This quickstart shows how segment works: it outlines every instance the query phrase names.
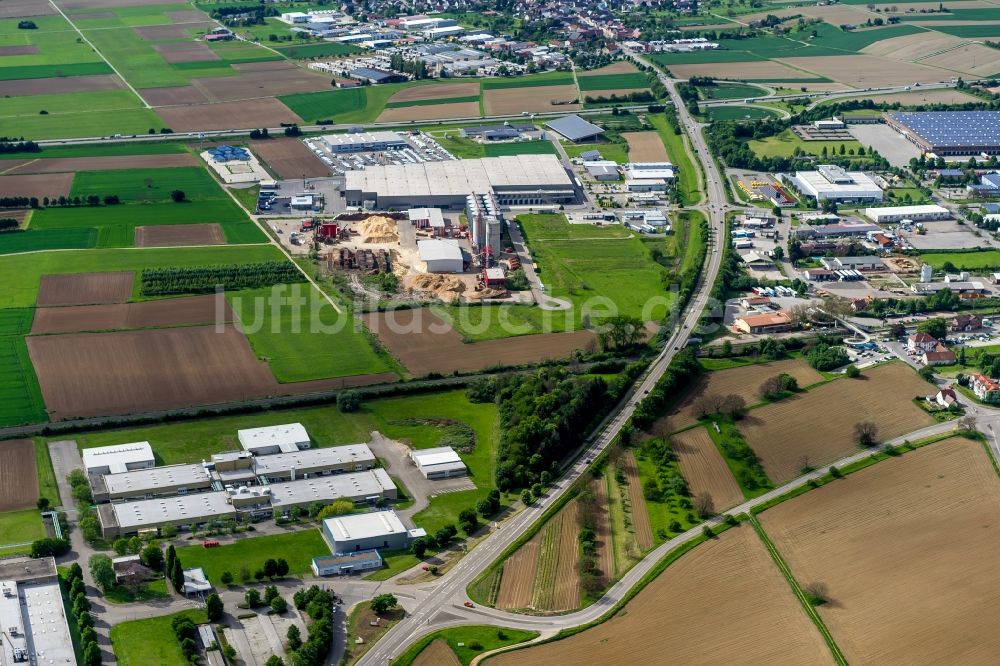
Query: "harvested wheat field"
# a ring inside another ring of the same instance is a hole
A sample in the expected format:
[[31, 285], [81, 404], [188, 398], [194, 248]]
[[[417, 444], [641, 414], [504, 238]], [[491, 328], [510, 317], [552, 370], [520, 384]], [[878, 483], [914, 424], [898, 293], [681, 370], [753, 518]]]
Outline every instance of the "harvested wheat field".
[[695, 497], [706, 492], [712, 497], [714, 509], [721, 512], [742, 502], [744, 498], [742, 491], [725, 461], [705, 428], [699, 426], [671, 436], [672, 449], [676, 455], [681, 472], [687, 482], [691, 496]]
[[743, 525], [730, 529], [681, 557], [649, 584], [614, 617], [601, 624], [566, 639], [502, 654], [488, 660], [491, 666], [549, 666], [553, 664], [599, 664], [629, 666], [636, 664], [681, 664], [687, 665], [748, 664], [833, 664], [825, 642], [807, 616], [751, 527]]
[[56, 14], [56, 8], [47, 0], [5, 0], [0, 5], [0, 19], [15, 18], [23, 18]]
[[264, 141], [253, 141], [250, 145], [251, 150], [280, 178], [285, 179], [308, 177], [327, 177], [331, 174], [329, 169], [301, 140], [294, 138], [277, 138]]
[[8, 175], [0, 176], [0, 197], [35, 197], [39, 199], [46, 197], [55, 197], [68, 195], [71, 190], [74, 174], [70, 173], [62, 173], [49, 175]]
[[951, 74], [936, 68], [878, 57], [863, 55], [848, 55], [844, 56], [806, 57], [786, 58], [776, 61], [813, 72], [820, 76], [857, 87], [867, 87], [897, 85], [900, 81], [925, 83], [946, 80]]
[[26, 338], [30, 356], [37, 375], [51, 420], [131, 413], [257, 398], [273, 393], [276, 383], [267, 365], [256, 358], [245, 336], [232, 325], [226, 325], [220, 333], [214, 326], [138, 330], [126, 332], [36, 336]]
[[[34, 507], [39, 495], [34, 444], [31, 439], [0, 441], [0, 511], [18, 510]], [[58, 503], [57, 498], [49, 498], [54, 500]]]
[[575, 85], [557, 85], [509, 89], [488, 89], [482, 92], [485, 115], [515, 115], [522, 112], [573, 111], [578, 110], [582, 107], [577, 102], [579, 95]]
[[599, 570], [609, 579], [615, 575], [612, 537], [609, 519], [608, 499], [606, 479], [603, 475], [591, 481], [590, 488], [597, 509], [595, 513], [596, 523], [594, 530], [596, 536], [597, 550], [597, 565]]
[[412, 662], [412, 666], [461, 666], [461, 663], [446, 641], [442, 639], [436, 639], [429, 644]]
[[632, 525], [635, 533], [636, 546], [642, 553], [653, 547], [653, 536], [643, 492], [641, 480], [633, 452], [629, 450], [621, 459], [619, 464], [625, 473], [627, 481], [627, 488]]
[[669, 65], [669, 70], [675, 77], [683, 79], [699, 76], [704, 76], [720, 79], [737, 80], [772, 81], [816, 78], [816, 75], [772, 60], [768, 61], [739, 62], [727, 63], [673, 64]]
[[283, 122], [287, 123], [304, 124], [303, 120], [276, 99], [265, 98], [232, 102], [187, 106], [177, 106], [158, 108], [157, 113], [164, 121], [164, 123], [175, 131], [187, 131], [247, 128], [274, 126]]
[[465, 344], [458, 333], [430, 310], [424, 308], [365, 314], [362, 319], [388, 349], [413, 375], [420, 376], [433, 372], [450, 373], [456, 370], [463, 371], [479, 370], [498, 365], [518, 365], [538, 363], [545, 360], [563, 358], [570, 355], [576, 349], [587, 349], [593, 346], [596, 336], [590, 331], [537, 334]]
[[934, 423], [934, 418], [912, 403], [914, 397], [933, 393], [936, 389], [922, 379], [908, 366], [899, 361], [867, 370], [857, 379], [839, 379], [801, 395], [796, 395], [752, 411], [739, 422], [739, 428], [748, 444], [759, 457], [768, 477], [777, 484], [797, 477], [804, 466], [820, 467], [857, 450], [858, 446], [854, 430], [854, 423], [869, 421], [877, 424], [879, 441], [887, 441]]
[[538, 561], [538, 555], [542, 538], [541, 531], [520, 547], [503, 564], [503, 570], [496, 603], [496, 608], [509, 610], [530, 608], [533, 599]]
[[959, 104], [974, 101], [974, 97], [962, 91], [954, 89], [933, 89], [931, 90], [914, 90], [907, 92], [883, 95], [875, 95], [870, 98], [875, 103], [885, 102], [890, 103], [898, 102], [905, 105], [916, 104]]
[[201, 325], [233, 322], [233, 313], [223, 294], [201, 295], [131, 303], [37, 308], [30, 334], [47, 334], [134, 329], [191, 325]]
[[699, 414], [696, 408], [699, 398], [706, 395], [724, 395], [735, 394], [743, 398], [748, 405], [759, 402], [758, 389], [765, 380], [783, 373], [794, 377], [801, 388], [814, 384], [823, 380], [822, 376], [802, 359], [788, 359], [767, 363], [754, 364], [741, 367], [715, 371], [705, 373], [673, 412], [667, 416], [672, 429], [679, 429], [697, 421]]
[[162, 87], [143, 89], [142, 94], [145, 100], [153, 107], [173, 106], [184, 107], [188, 105], [204, 105], [210, 101], [199, 89], [187, 84], [187, 86]]
[[861, 49], [860, 53], [873, 56], [888, 56], [894, 59], [904, 61], [911, 61], [939, 51], [943, 51], [962, 43], [965, 40], [949, 35], [924, 31], [919, 33], [911, 34], [877, 41]]
[[1000, 71], [1000, 51], [981, 44], [967, 43], [958, 47], [923, 58], [919, 62], [923, 64], [961, 72], [968, 75], [979, 77], [989, 77]]
[[577, 72], [577, 77], [582, 77], [613, 74], [628, 73], [639, 71], [634, 64], [628, 61], [621, 60], [597, 69], [588, 71]]
[[445, 104], [419, 105], [390, 108], [384, 110], [378, 117], [378, 122], [399, 122], [423, 120], [448, 119], [480, 118], [480, 106], [478, 101]]
[[654, 131], [640, 131], [638, 132], [622, 132], [621, 136], [627, 140], [629, 160], [636, 162], [665, 162], [669, 160], [667, 153], [658, 133]]
[[213, 245], [220, 245], [226, 243], [223, 231], [219, 224], [213, 223], [204, 223], [200, 224], [187, 224], [140, 226], [135, 228], [134, 243], [135, 247], [167, 247]]
[[480, 92], [480, 84], [476, 82], [465, 82], [461, 83], [442, 83], [416, 86], [407, 88], [395, 93], [389, 98], [388, 102], [397, 103], [413, 101], [445, 99], [478, 96]]
[[167, 63], [178, 63], [220, 60], [219, 56], [203, 42], [192, 42], [173, 42], [161, 44], [155, 44], [153, 47]]
[[825, 583], [831, 603], [817, 609], [850, 664], [994, 664], [1000, 661], [1000, 635], [995, 629], [1000, 616], [992, 591], [1000, 584], [996, 555], [1000, 548], [1000, 482], [981, 444], [957, 436], [880, 463], [770, 509], [760, 516], [763, 526], [801, 584]]
[[40, 307], [53, 306], [102, 304], [111, 303], [123, 303], [131, 297], [135, 275], [131, 272], [101, 272], [99, 273], [81, 273], [57, 275], [42, 275], [40, 282], [40, 287], [35, 304]]
[[68, 174], [72, 178], [73, 173], [79, 171], [102, 170], [115, 170], [195, 166], [199, 164], [192, 154], [185, 153], [168, 154], [81, 157], [71, 158], [43, 158], [32, 160], [9, 170], [7, 174], [57, 174], [56, 179]]
[[125, 87], [124, 82], [116, 75], [87, 75], [83, 76], [57, 77], [34, 79], [6, 80], [0, 82], [0, 96], [24, 96], [110, 90], [121, 89]]

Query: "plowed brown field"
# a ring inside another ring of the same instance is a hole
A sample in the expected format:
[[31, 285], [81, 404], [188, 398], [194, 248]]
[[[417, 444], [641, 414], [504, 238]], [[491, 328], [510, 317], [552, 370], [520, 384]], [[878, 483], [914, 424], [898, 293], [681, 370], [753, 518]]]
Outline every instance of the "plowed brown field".
[[707, 493], [712, 497], [715, 510], [721, 512], [742, 502], [744, 498], [743, 493], [718, 449], [705, 428], [699, 426], [672, 436], [671, 440], [681, 472], [687, 482], [691, 496], [695, 497], [702, 493]]
[[203, 223], [205, 224], [140, 226], [135, 228], [134, 245], [138, 247], [169, 247], [203, 245], [218, 245], [226, 243], [225, 236], [219, 224], [213, 223]]
[[204, 295], [141, 302], [97, 305], [37, 308], [30, 334], [47, 334], [136, 329], [175, 326], [233, 322], [233, 313], [224, 295], [208, 294]]
[[[18, 440], [0, 441], [0, 511], [24, 509], [34, 507], [38, 497], [38, 480], [34, 447], [34, 443], [28, 438]], [[55, 504], [59, 498], [50, 498]]]
[[153, 107], [199, 105], [207, 104], [209, 100], [200, 89], [190, 85], [142, 89], [142, 94], [145, 100]]
[[443, 99], [475, 96], [479, 95], [481, 85], [477, 82], [464, 82], [462, 83], [434, 84], [417, 86], [404, 89], [392, 95], [388, 101], [393, 103], [410, 101]]
[[581, 109], [581, 105], [577, 103], [565, 103], [576, 101], [579, 96], [578, 91], [575, 85], [556, 85], [554, 86], [528, 87], [513, 89], [488, 89], [483, 92], [484, 112], [488, 115], [510, 115], [526, 112], [564, 111], [569, 112]]
[[103, 272], [101, 273], [82, 273], [59, 275], [42, 275], [36, 303], [37, 306], [83, 305], [113, 303], [123, 303], [131, 297], [135, 274], [131, 272]]
[[250, 149], [256, 153], [278, 177], [285, 179], [308, 177], [325, 177], [330, 175], [330, 170], [301, 140], [293, 138], [278, 138], [265, 141], [251, 142]]
[[0, 6], [0, 19], [13, 18], [22, 18], [38, 16], [51, 15], [57, 13], [52, 4], [46, 0], [5, 0]]
[[198, 162], [192, 155], [185, 153], [172, 154], [120, 156], [82, 157], [78, 158], [42, 158], [30, 161], [7, 172], [7, 174], [49, 174], [74, 173], [78, 171], [157, 168], [197, 166]]
[[125, 88], [123, 81], [117, 75], [86, 75], [84, 76], [60, 77], [0, 81], [0, 96], [22, 96], [108, 90]]
[[579, 505], [571, 500], [559, 513], [560, 521], [558, 527], [558, 550], [555, 575], [552, 593], [552, 607], [540, 610], [555, 611], [571, 610], [580, 607], [580, 585], [578, 572], [579, 558], [579, 534], [578, 513]]
[[458, 333], [448, 328], [438, 316], [426, 309], [412, 309], [363, 315], [363, 320], [389, 350], [395, 356], [415, 375], [424, 375], [431, 372], [449, 373], [456, 370], [465, 371], [482, 369], [499, 364], [514, 365], [537, 363], [546, 359], [567, 357], [574, 349], [584, 349], [593, 344], [594, 336], [591, 331], [530, 335], [465, 344]]
[[478, 101], [446, 104], [424, 105], [418, 105], [385, 109], [378, 117], [378, 122], [397, 122], [423, 120], [467, 118], [480, 118], [480, 107]]
[[914, 397], [934, 392], [934, 387], [921, 379], [911, 368], [901, 363], [892, 363], [867, 371], [857, 379], [839, 379], [803, 394], [794, 396], [750, 412], [738, 425], [747, 443], [758, 455], [769, 478], [778, 484], [800, 475], [804, 455], [809, 466], [820, 467], [857, 450], [854, 423], [870, 421], [878, 425], [878, 439], [886, 441], [933, 423], [934, 418], [912, 403]]
[[412, 666], [461, 666], [461, 663], [446, 641], [442, 639], [437, 639], [430, 643], [412, 662]]
[[186, 131], [251, 128], [274, 126], [283, 122], [287, 123], [304, 124], [302, 119], [276, 99], [265, 98], [263, 99], [250, 99], [237, 102], [228, 102], [191, 106], [176, 106], [157, 109], [157, 114], [164, 120], [165, 124], [175, 131]]
[[65, 196], [71, 191], [74, 174], [70, 173], [48, 175], [8, 175], [0, 176], [0, 196], [9, 197], [15, 197], [19, 196], [36, 198]]
[[699, 397], [710, 394], [717, 395], [737, 394], [749, 404], [759, 402], [758, 389], [765, 380], [783, 373], [793, 376], [801, 388], [822, 381], [823, 377], [802, 359], [788, 359], [769, 363], [756, 364], [706, 373], [668, 418], [674, 429], [682, 428], [697, 421], [698, 416], [695, 405]]
[[578, 72], [576, 76], [584, 77], [588, 76], [603, 75], [625, 73], [629, 73], [638, 71], [634, 64], [628, 61], [621, 60], [597, 69], [583, 72]]
[[170, 42], [172, 43], [156, 44], [153, 47], [167, 63], [177, 63], [220, 60], [219, 56], [213, 51], [203, 42]]
[[628, 494], [631, 513], [631, 518], [635, 532], [636, 545], [643, 552], [653, 547], [653, 536], [646, 506], [641, 482], [633, 452], [629, 450], [622, 458], [628, 484]]
[[669, 160], [666, 150], [657, 132], [653, 131], [642, 131], [638, 132], [621, 132], [622, 137], [627, 140], [629, 159], [636, 162], [664, 162]]
[[703, 76], [733, 80], [750, 79], [755, 81], [801, 79], [817, 78], [815, 74], [797, 69], [776, 61], [755, 61], [753, 62], [711, 63], [688, 64], [680, 65], [673, 64], [668, 67], [670, 71], [675, 77], [685, 79], [697, 76]]
[[850, 664], [990, 664], [1000, 662], [1000, 634], [995, 630], [1000, 616], [992, 591], [1000, 585], [996, 554], [1000, 551], [1000, 482], [981, 444], [962, 438], [952, 438], [880, 463], [770, 509], [761, 515], [761, 522], [800, 583], [823, 582], [827, 587], [831, 602], [817, 609]]
[[613, 618], [597, 626], [563, 640], [498, 655], [487, 662], [492, 666], [550, 666], [554, 664], [596, 664], [630, 666], [641, 664], [676, 664], [713, 666], [719, 664], [832, 664], [832, 658], [820, 634], [809, 620], [751, 527], [744, 525], [730, 529], [681, 557], [648, 585]]
[[590, 487], [598, 508], [597, 521], [595, 532], [597, 543], [597, 559], [598, 567], [603, 574], [610, 579], [615, 575], [612, 536], [609, 522], [607, 489], [605, 477], [603, 475], [592, 481]]
[[817, 75], [857, 87], [898, 85], [899, 81], [910, 82], [939, 82], [948, 74], [940, 69], [883, 58], [864, 55], [846, 55], [844, 56], [804, 57], [783, 58], [775, 61], [816, 73]]
[[503, 563], [503, 571], [496, 603], [496, 608], [509, 610], [518, 609], [524, 609], [530, 607], [534, 595], [535, 581], [542, 533], [541, 531], [523, 545], [509, 558]]
[[288, 61], [277, 61], [264, 63], [250, 63], [254, 65], [263, 64], [267, 66], [250, 68], [240, 65], [235, 66], [241, 72], [235, 77], [215, 77], [192, 79], [191, 84], [197, 88], [211, 101], [230, 101], [269, 97], [274, 95], [325, 90], [330, 89], [330, 77], [297, 67]]

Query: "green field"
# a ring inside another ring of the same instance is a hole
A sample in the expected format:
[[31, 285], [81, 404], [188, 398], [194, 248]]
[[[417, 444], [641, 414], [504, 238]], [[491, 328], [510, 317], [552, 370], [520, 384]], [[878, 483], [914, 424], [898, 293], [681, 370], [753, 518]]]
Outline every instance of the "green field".
[[[48, 158], [113, 156], [184, 153], [186, 149], [181, 143], [156, 141], [149, 143], [119, 143], [84, 145], [52, 146], [44, 146], [40, 153], [31, 153], [32, 157]], [[26, 153], [4, 153], [0, 155], [0, 160], [22, 160], [26, 158]], [[0, 172], [5, 168], [0, 165]]]
[[1000, 250], [985, 250], [973, 252], [937, 252], [929, 253], [925, 252], [920, 254], [920, 259], [931, 266], [936, 270], [941, 270], [946, 262], [950, 262], [958, 270], [972, 270], [995, 269], [1000, 268]]
[[[118, 133], [127, 136], [147, 133], [150, 128], [160, 128], [165, 125], [152, 109], [140, 108], [125, 108], [112, 110], [72, 112], [69, 106], [63, 104], [61, 112], [51, 112], [47, 115], [33, 114], [0, 118], [1, 130], [11, 135], [22, 136], [36, 140], [57, 138], [108, 137]], [[69, 98], [78, 93], [67, 95], [51, 96]], [[33, 99], [29, 97], [21, 99]]]
[[0, 255], [27, 252], [33, 252], [51, 250], [78, 249], [84, 249], [96, 247], [98, 242], [98, 231], [94, 228], [73, 228], [71, 229], [41, 229], [29, 231], [3, 233], [0, 237]]
[[830, 154], [833, 150], [837, 152], [842, 144], [846, 150], [862, 148], [861, 144], [857, 140], [835, 141], [804, 141], [790, 129], [762, 140], [751, 140], [748, 145], [759, 157], [769, 157], [776, 156], [791, 157], [797, 148], [803, 153], [817, 156], [821, 155], [824, 146]]
[[544, 140], [538, 141], [533, 141], [506, 143], [486, 144], [484, 147], [485, 156], [490, 157], [514, 155], [535, 154], [547, 154], [558, 155], [555, 147], [550, 141]]
[[15, 118], [22, 116], [47, 115], [40, 113], [45, 110], [48, 115], [71, 114], [75, 117], [82, 112], [103, 112], [141, 108], [141, 101], [129, 90], [106, 90], [104, 91], [35, 95], [6, 98], [0, 108], [0, 123], [16, 122]]
[[575, 82], [571, 72], [551, 71], [538, 74], [511, 77], [482, 79], [482, 90], [533, 87], [556, 85], [571, 85]]
[[943, 33], [958, 37], [967, 38], [1000, 38], [1000, 24], [985, 24], [981, 25], [934, 26], [934, 30]]
[[57, 483], [48, 448], [46, 442], [40, 438], [35, 438], [34, 443], [35, 455], [39, 489], [39, 496], [48, 498], [51, 502], [53, 506], [58, 506], [62, 503]]
[[758, 87], [754, 86], [734, 84], [720, 84], [712, 86], [699, 86], [698, 90], [704, 99], [731, 99], [750, 98], [765, 94], [764, 90]]
[[574, 158], [578, 157], [583, 153], [593, 150], [597, 150], [601, 155], [603, 159], [610, 160], [622, 164], [629, 162], [627, 144], [612, 143], [596, 144], [581, 144], [577, 145], [573, 144], [563, 143], [563, 148], [570, 158]]
[[324, 43], [309, 44], [290, 46], [276, 46], [275, 49], [287, 57], [295, 59], [350, 55], [361, 51], [358, 48], [347, 44], [324, 42]]
[[[45, 537], [45, 530], [39, 513], [35, 508], [16, 511], [0, 512], [0, 557], [21, 554], [30, 553], [30, 543], [37, 539]], [[24, 546], [13, 546], [13, 544], [27, 544]]]
[[28, 423], [44, 422], [47, 418], [39, 384], [32, 365], [24, 338], [17, 335], [2, 335], [0, 339], [0, 426], [10, 426]]
[[0, 61], [0, 80], [9, 80], [92, 74], [109, 74], [113, 72], [102, 59], [87, 46], [78, 40], [78, 36], [60, 15], [31, 17], [37, 28], [33, 30], [21, 30], [16, 27], [20, 19], [0, 19], [0, 46], [35, 46], [38, 53], [4, 56]]
[[265, 559], [283, 557], [288, 563], [290, 576], [300, 576], [309, 572], [312, 558], [331, 553], [317, 528], [308, 528], [287, 533], [241, 539], [221, 547], [206, 549], [199, 544], [177, 548], [176, 553], [185, 568], [198, 567], [203, 568], [208, 579], [221, 588], [220, 578], [223, 571], [230, 571], [239, 582], [240, 567], [247, 566], [251, 573], [262, 567]]
[[911, 13], [900, 16], [901, 20], [908, 21], [1000, 21], [1000, 8], [987, 8], [951, 9], [946, 13], [937, 13], [929, 14]]
[[674, 133], [664, 115], [658, 114], [651, 114], [647, 116], [647, 121], [656, 129], [665, 147], [671, 162], [678, 167], [676, 187], [680, 190], [685, 204], [691, 204], [699, 202], [702, 196], [700, 189], [699, 167], [695, 165], [687, 148], [684, 136]]
[[703, 109], [710, 120], [757, 120], [770, 117], [776, 117], [780, 115], [777, 111], [771, 109], [760, 107], [736, 106], [727, 106], [723, 107], [708, 107]]
[[581, 92], [596, 91], [610, 91], [630, 89], [649, 88], [649, 76], [642, 72], [631, 72], [625, 73], [582, 76], [576, 77]]
[[474, 102], [478, 102], [480, 98], [478, 95], [475, 96], [416, 100], [405, 101], [401, 102], [387, 102], [384, 108], [403, 108], [417, 106], [426, 106]]
[[[438, 631], [421, 638], [395, 660], [391, 662], [391, 666], [410, 666], [424, 649], [436, 640], [445, 640], [463, 666], [468, 666], [476, 656], [492, 650], [530, 640], [538, 636], [537, 632], [490, 626], [463, 626]], [[480, 645], [480, 649], [476, 650], [468, 647], [476, 643]]]
[[411, 87], [414, 83], [401, 83], [332, 90], [328, 91], [296, 94], [279, 96], [278, 99], [307, 122], [314, 122], [327, 119], [337, 123], [366, 122], [374, 122], [384, 109], [390, 97], [400, 90]]
[[[311, 285], [280, 285], [272, 289], [231, 292], [227, 295], [242, 323], [254, 352], [268, 363], [278, 382], [293, 382], [324, 378], [388, 372], [395, 369], [389, 360], [376, 354], [361, 328], [350, 314], [339, 314]], [[301, 309], [293, 303], [301, 298]]]
[[123, 202], [170, 202], [170, 193], [174, 190], [184, 191], [187, 200], [194, 202], [210, 200], [229, 200], [228, 196], [204, 167], [175, 167], [173, 168], [155, 168], [120, 170], [82, 171], [75, 174], [71, 195], [84, 197], [94, 194], [101, 196], [112, 194], [118, 195]]
[[130, 621], [117, 624], [111, 628], [110, 637], [114, 650], [116, 661], [122, 666], [147, 666], [151, 664], [182, 664], [187, 663], [171, 626], [172, 619], [179, 616], [190, 617], [195, 624], [207, 622], [204, 610], [188, 610], [177, 614]]
[[666, 271], [652, 260], [642, 241], [617, 225], [602, 227], [567, 224], [562, 216], [542, 215], [523, 215], [518, 217], [539, 268], [539, 277], [553, 296], [571, 301], [578, 319], [588, 312], [598, 317], [609, 304], [614, 311], [607, 314], [622, 314], [658, 321], [665, 316], [673, 297], [665, 288]]

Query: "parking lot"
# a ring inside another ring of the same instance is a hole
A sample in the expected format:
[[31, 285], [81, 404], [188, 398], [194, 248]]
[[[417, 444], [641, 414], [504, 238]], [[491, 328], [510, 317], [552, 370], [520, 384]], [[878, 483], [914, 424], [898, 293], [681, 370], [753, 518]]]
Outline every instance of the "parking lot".
[[[334, 214], [342, 212], [346, 209], [340, 190], [343, 185], [343, 178], [330, 178], [300, 179], [277, 181], [274, 187], [261, 190], [257, 212], [262, 215], [275, 216], [309, 216], [313, 214]], [[296, 199], [301, 199], [305, 197], [311, 198], [310, 203], [296, 203]], [[268, 192], [274, 193], [268, 196]]]
[[330, 170], [332, 175], [341, 176], [352, 170], [363, 170], [369, 166], [409, 164], [454, 160], [454, 156], [430, 136], [422, 134], [403, 135], [409, 147], [397, 150], [344, 152], [332, 152], [320, 136], [304, 139], [305, 144]]

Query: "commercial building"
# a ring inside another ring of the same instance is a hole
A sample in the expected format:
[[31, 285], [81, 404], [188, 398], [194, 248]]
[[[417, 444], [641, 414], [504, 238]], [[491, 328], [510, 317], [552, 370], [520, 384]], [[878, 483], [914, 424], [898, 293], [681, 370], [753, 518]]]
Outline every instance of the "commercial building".
[[322, 534], [334, 555], [376, 549], [400, 550], [408, 547], [412, 539], [425, 536], [426, 532], [422, 529], [407, 529], [395, 512], [391, 510], [329, 518], [323, 521]]
[[819, 261], [826, 269], [836, 271], [848, 270], [859, 271], [878, 271], [885, 270], [886, 266], [882, 259], [876, 256], [846, 256], [842, 257], [824, 257]]
[[383, 559], [377, 550], [367, 550], [336, 555], [322, 556], [313, 558], [311, 567], [315, 576], [347, 575], [358, 572], [382, 568], [383, 564]]
[[242, 429], [237, 432], [238, 439], [242, 447], [247, 451], [255, 455], [266, 455], [278, 453], [291, 453], [311, 447], [311, 441], [304, 427], [298, 423], [264, 427], [249, 429]]
[[521, 133], [532, 132], [536, 131], [535, 125], [527, 125], [504, 124], [502, 125], [485, 125], [465, 127], [460, 129], [460, 136], [468, 138], [481, 138], [486, 141], [510, 140], [519, 138]]
[[425, 478], [430, 479], [450, 478], [456, 476], [463, 476], [467, 474], [467, 467], [453, 448], [445, 446], [419, 450], [415, 449], [410, 451], [410, 457]]
[[936, 205], [915, 205], [911, 206], [871, 207], [865, 209], [865, 216], [874, 222], [880, 224], [896, 223], [906, 220], [913, 221], [944, 220], [952, 218], [951, 212], [946, 208]]
[[630, 179], [626, 180], [625, 185], [628, 192], [636, 193], [659, 192], [665, 192], [668, 188], [667, 182], [662, 179], [642, 178], [644, 179]]
[[464, 268], [464, 260], [462, 251], [456, 240], [431, 239], [429, 240], [419, 240], [417, 243], [420, 260], [425, 262], [427, 273], [462, 273]]
[[737, 332], [755, 334], [763, 334], [790, 331], [794, 325], [789, 315], [783, 312], [772, 313], [748, 315], [736, 319], [734, 323], [734, 328]]
[[583, 166], [590, 176], [598, 181], [616, 181], [620, 179], [617, 163], [609, 160], [595, 160], [593, 161], [584, 161]]
[[554, 131], [568, 140], [577, 143], [594, 140], [605, 132], [602, 128], [585, 120], [578, 115], [572, 115], [552, 120], [545, 123], [546, 127]]
[[111, 474], [91, 475], [90, 482], [95, 502], [100, 502], [174, 495], [206, 491], [212, 488], [213, 478], [204, 464], [180, 464], [160, 467], [155, 467]]
[[1000, 153], [1000, 111], [950, 111], [908, 112], [894, 111], [884, 114], [885, 121], [905, 138], [925, 152], [941, 156], [965, 156]]
[[821, 165], [814, 171], [797, 171], [793, 180], [802, 193], [813, 197], [818, 201], [826, 200], [860, 202], [865, 201], [882, 202], [883, 192], [873, 179], [861, 172], [848, 172], [838, 165]]
[[677, 168], [669, 162], [633, 162], [623, 165], [623, 173], [626, 179], [632, 180], [655, 179], [669, 181], [675, 180]]
[[[21, 663], [34, 665], [51, 664], [76, 664], [73, 646], [58, 580], [55, 575], [20, 581], [0, 576], [0, 664], [6, 666]], [[14, 564], [34, 566], [38, 559]], [[51, 567], [54, 575], [54, 562]]]
[[362, 132], [328, 135], [323, 135], [322, 140], [328, 149], [333, 153], [378, 152], [393, 150], [401, 150], [410, 146], [403, 136], [395, 132], [387, 131], [377, 131], [375, 132]]
[[133, 443], [83, 449], [82, 458], [85, 471], [89, 475], [95, 475], [124, 472], [132, 470], [150, 468], [155, 465], [155, 459], [149, 442], [137, 442]]
[[441, 210], [437, 208], [415, 208], [407, 211], [407, 215], [411, 224], [420, 229], [431, 229], [437, 235], [441, 235], [445, 228], [445, 224], [443, 214]]
[[347, 171], [343, 194], [347, 205], [387, 210], [426, 207], [460, 210], [466, 207], [468, 196], [474, 194], [492, 194], [499, 206], [547, 205], [575, 202], [577, 195], [573, 180], [555, 155], [518, 155], [396, 165], [370, 166], [363, 170]]

